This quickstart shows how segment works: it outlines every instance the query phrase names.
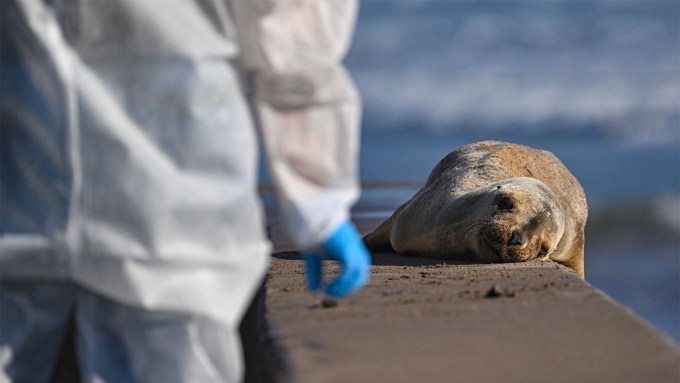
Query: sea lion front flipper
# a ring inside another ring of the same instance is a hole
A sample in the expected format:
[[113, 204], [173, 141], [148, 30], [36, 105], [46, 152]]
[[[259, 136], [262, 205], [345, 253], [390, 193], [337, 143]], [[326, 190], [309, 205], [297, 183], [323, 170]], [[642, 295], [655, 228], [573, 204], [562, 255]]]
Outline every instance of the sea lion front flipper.
[[372, 252], [395, 252], [390, 241], [390, 232], [391, 232], [396, 213], [395, 213], [372, 232], [363, 237], [364, 242], [367, 248]]
[[571, 254], [567, 260], [559, 263], [573, 270], [583, 279], [585, 279], [584, 274], [584, 236], [582, 233], [577, 239], [575, 244], [573, 245]]
[[401, 213], [410, 203], [409, 201], [402, 205], [385, 221], [372, 232], [363, 237], [364, 242], [368, 249], [373, 252], [395, 252], [390, 239], [392, 230], [394, 225]]

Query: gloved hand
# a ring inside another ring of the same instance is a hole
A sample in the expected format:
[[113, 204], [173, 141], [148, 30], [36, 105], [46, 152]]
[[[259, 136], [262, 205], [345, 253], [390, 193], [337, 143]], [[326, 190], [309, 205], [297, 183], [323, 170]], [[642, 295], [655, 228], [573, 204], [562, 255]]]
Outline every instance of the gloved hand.
[[368, 282], [371, 260], [370, 255], [353, 224], [346, 221], [339, 226], [329, 237], [318, 252], [310, 251], [305, 252], [306, 272], [309, 290], [316, 291], [322, 286], [322, 258], [339, 261], [341, 269], [338, 277], [327, 285], [325, 291], [327, 295], [338, 298], [343, 297], [358, 290]]

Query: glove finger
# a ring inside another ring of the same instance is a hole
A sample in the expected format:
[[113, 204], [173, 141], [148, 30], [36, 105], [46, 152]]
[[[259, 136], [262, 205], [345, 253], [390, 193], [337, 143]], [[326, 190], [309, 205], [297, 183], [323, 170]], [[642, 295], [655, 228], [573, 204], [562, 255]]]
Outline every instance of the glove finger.
[[326, 293], [330, 296], [340, 298], [350, 294], [358, 290], [366, 284], [368, 280], [369, 262], [353, 262], [343, 265], [340, 275], [326, 287]]
[[310, 253], [305, 253], [306, 276], [308, 288], [312, 291], [316, 291], [320, 288], [321, 284], [322, 261], [320, 257], [314, 254]]

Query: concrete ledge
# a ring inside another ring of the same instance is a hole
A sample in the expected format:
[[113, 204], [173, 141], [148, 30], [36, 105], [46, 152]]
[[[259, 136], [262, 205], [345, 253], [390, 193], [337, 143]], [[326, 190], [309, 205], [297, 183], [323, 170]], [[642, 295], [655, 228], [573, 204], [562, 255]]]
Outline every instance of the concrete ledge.
[[[484, 265], [459, 263], [418, 257], [407, 257], [391, 253], [375, 254], [370, 285], [360, 292], [327, 308], [322, 305], [323, 296], [309, 294], [304, 283], [303, 264], [298, 253], [286, 250], [294, 248], [282, 233], [276, 212], [269, 203], [268, 212], [270, 235], [277, 249], [262, 297], [266, 302], [258, 317], [268, 325], [260, 343], [270, 354], [278, 352], [277, 363], [257, 363], [261, 367], [270, 368], [269, 381], [324, 382], [671, 382], [680, 382], [680, 350], [674, 341], [581, 279], [570, 270], [552, 262]], [[419, 188], [413, 184], [364, 185], [362, 198], [353, 211], [353, 218], [362, 233], [370, 232]], [[338, 268], [327, 261], [325, 278], [329, 280]]]
[[[571, 271], [553, 262], [487, 265], [454, 263], [431, 259], [387, 254], [375, 254], [371, 284], [358, 294], [340, 302], [336, 307], [326, 308], [321, 305], [323, 297], [309, 294], [304, 285], [303, 264], [296, 252], [275, 254], [266, 286], [266, 320], [290, 362], [289, 370], [277, 379], [301, 382], [449, 382], [676, 382], [680, 381], [680, 351], [674, 342], [626, 309], [580, 279]], [[337, 266], [327, 263], [327, 278], [337, 271]]]

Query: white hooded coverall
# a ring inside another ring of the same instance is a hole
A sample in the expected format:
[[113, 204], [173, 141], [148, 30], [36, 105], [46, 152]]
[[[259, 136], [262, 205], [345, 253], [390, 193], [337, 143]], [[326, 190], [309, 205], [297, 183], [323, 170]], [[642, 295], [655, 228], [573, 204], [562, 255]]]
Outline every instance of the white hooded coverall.
[[[244, 89], [250, 90], [285, 224], [301, 249], [319, 244], [343, 221], [358, 195], [357, 173], [359, 98], [341, 62], [349, 44], [358, 6], [351, 0], [2, 0], [1, 21], [2, 68], [0, 166], [0, 304], [0, 383], [16, 376], [48, 376], [68, 313], [75, 306], [78, 330], [78, 345], [84, 378], [107, 381], [238, 381], [243, 375], [237, 330], [242, 315], [266, 269], [271, 248], [264, 234], [262, 209], [257, 194], [257, 140]], [[105, 352], [129, 355], [130, 371], [115, 370]], [[36, 339], [46, 346], [39, 349], [29, 344]], [[156, 334], [154, 328], [174, 329]]]

